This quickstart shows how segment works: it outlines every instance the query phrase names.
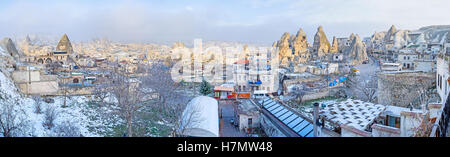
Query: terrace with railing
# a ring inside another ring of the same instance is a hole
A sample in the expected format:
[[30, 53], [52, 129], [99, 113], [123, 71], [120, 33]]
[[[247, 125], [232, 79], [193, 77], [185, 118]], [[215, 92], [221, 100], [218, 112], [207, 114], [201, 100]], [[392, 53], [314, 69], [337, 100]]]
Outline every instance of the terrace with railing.
[[448, 127], [450, 115], [450, 94], [449, 94], [445, 103], [446, 104], [443, 104], [438, 112], [438, 115], [436, 120], [432, 127], [431, 133], [430, 133], [429, 137], [444, 137], [448, 136], [447, 131], [448, 133]]

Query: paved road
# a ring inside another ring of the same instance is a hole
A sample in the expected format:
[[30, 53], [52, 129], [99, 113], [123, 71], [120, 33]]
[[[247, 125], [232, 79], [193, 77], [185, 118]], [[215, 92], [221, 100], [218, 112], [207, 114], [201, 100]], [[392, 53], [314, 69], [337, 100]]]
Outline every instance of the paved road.
[[371, 57], [369, 57], [369, 63], [367, 64], [362, 64], [355, 66], [355, 67], [359, 69], [360, 74], [360, 78], [364, 79], [362, 80], [367, 80], [376, 73], [379, 69], [379, 63], [375, 61], [375, 59]]
[[241, 131], [231, 123], [231, 119], [234, 119], [234, 110], [232, 104], [228, 102], [220, 101], [219, 104], [222, 111], [222, 117], [220, 120], [220, 128], [221, 136], [224, 137], [245, 137], [246, 135], [245, 133]]

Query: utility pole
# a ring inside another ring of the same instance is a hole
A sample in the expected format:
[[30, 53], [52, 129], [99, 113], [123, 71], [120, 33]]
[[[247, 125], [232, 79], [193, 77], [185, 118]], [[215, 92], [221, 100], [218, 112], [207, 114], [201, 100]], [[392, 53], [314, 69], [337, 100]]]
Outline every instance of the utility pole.
[[67, 107], [66, 106], [67, 92], [67, 88], [66, 83], [66, 79], [63, 79], [64, 86], [66, 86], [66, 87], [62, 87], [64, 88], [64, 101], [63, 108]]
[[29, 87], [31, 84], [31, 75], [30, 68], [31, 67], [27, 66], [28, 76], [28, 81], [27, 90], [27, 94], [29, 94]]

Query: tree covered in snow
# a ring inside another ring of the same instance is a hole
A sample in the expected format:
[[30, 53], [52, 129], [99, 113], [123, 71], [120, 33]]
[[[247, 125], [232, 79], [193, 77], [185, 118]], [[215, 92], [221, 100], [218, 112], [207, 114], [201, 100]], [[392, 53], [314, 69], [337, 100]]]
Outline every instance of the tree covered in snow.
[[8, 94], [3, 91], [0, 91], [0, 132], [3, 137], [7, 137], [20, 136], [19, 134], [26, 125], [25, 116], [26, 116], [23, 110], [21, 110], [17, 107], [20, 105], [20, 101], [19, 97], [15, 97]]

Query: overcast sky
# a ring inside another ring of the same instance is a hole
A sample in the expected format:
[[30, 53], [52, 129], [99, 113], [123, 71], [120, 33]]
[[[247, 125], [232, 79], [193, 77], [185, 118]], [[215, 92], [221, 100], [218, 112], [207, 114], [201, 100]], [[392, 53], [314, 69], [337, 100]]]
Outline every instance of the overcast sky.
[[376, 31], [386, 31], [393, 24], [400, 29], [416, 29], [423, 26], [434, 25], [450, 25], [450, 0], [444, 0], [215, 0], [199, 0], [179, 1], [157, 0], [52, 0], [0, 0], [0, 37], [22, 36], [28, 34], [42, 34], [61, 35], [66, 32], [73, 41], [85, 41], [95, 38], [102, 38], [106, 37], [111, 40], [125, 42], [187, 41], [191, 41], [195, 38], [201, 38], [205, 40], [214, 40], [271, 43], [279, 39], [284, 32], [296, 33], [300, 27], [304, 29], [311, 41], [319, 25], [323, 25], [327, 38], [348, 36], [352, 33], [356, 33], [363, 37], [369, 36]]

